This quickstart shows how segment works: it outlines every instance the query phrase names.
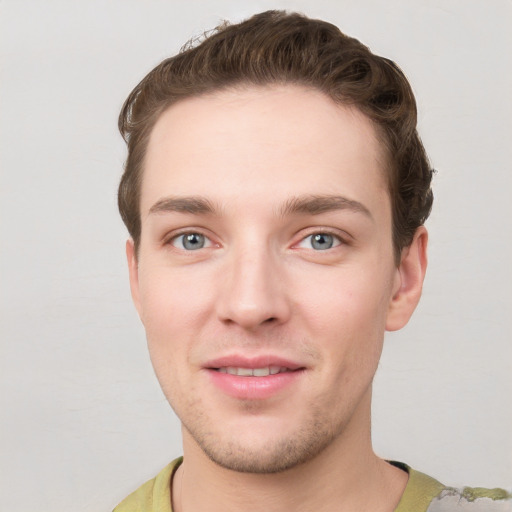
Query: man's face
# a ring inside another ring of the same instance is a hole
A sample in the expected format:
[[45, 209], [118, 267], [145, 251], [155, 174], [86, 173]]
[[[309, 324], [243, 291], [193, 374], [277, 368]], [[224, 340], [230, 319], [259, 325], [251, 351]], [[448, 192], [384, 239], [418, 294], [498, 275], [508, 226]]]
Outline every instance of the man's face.
[[272, 472], [283, 470], [305, 461], [342, 438], [369, 430], [370, 385], [380, 356], [384, 332], [392, 310], [393, 297], [400, 286], [400, 271], [394, 266], [390, 205], [380, 147], [371, 123], [357, 110], [338, 106], [320, 92], [292, 85], [227, 91], [185, 100], [171, 107], [160, 117], [150, 137], [141, 192], [142, 233], [138, 260], [129, 242], [128, 251], [134, 300], [146, 330], [151, 359], [163, 391], [182, 422], [185, 442], [196, 445], [218, 464], [239, 471]]

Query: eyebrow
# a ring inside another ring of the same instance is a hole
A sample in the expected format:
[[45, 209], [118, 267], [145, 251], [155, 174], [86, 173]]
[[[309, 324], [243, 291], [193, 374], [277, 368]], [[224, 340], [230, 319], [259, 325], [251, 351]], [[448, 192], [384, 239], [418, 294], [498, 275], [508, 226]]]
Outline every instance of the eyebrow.
[[342, 196], [336, 195], [308, 195], [289, 199], [284, 205], [280, 212], [282, 216], [298, 213], [313, 215], [318, 215], [324, 213], [340, 210], [348, 210], [357, 213], [362, 213], [373, 221], [373, 217], [368, 208], [358, 201], [352, 200]]
[[149, 209], [149, 214], [173, 212], [196, 214], [212, 214], [216, 213], [216, 210], [212, 203], [206, 198], [199, 196], [187, 196], [185, 197], [166, 197], [159, 200]]
[[[318, 215], [324, 213], [340, 210], [346, 210], [358, 213], [362, 213], [373, 221], [373, 217], [368, 209], [360, 202], [337, 195], [307, 195], [288, 199], [279, 212], [282, 217], [297, 214], [301, 214]], [[199, 196], [171, 197], [160, 198], [149, 210], [149, 214], [154, 214], [171, 212], [186, 213], [200, 215], [214, 215], [218, 213], [218, 207], [217, 209], [209, 199]]]

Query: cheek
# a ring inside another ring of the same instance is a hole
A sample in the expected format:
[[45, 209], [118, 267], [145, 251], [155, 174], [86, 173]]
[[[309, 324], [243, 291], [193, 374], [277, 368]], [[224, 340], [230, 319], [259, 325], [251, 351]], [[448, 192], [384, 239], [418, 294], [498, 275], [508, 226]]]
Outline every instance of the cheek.
[[145, 275], [141, 281], [141, 291], [142, 319], [145, 328], [149, 355], [157, 378], [164, 393], [171, 405], [175, 407], [173, 390], [180, 389], [183, 377], [181, 374], [186, 363], [188, 340], [186, 336], [190, 330], [190, 315], [186, 313], [194, 303], [180, 285], [163, 272], [153, 274]]
[[150, 357], [157, 376], [164, 388], [164, 380], [170, 380], [175, 372], [168, 369], [178, 366], [177, 362], [183, 357], [183, 350], [187, 344], [183, 337], [190, 328], [190, 320], [191, 316], [187, 311], [194, 307], [195, 303], [191, 299], [189, 287], [175, 279], [172, 273], [163, 270], [151, 272], [147, 270], [141, 273], [139, 283], [140, 288], [141, 318], [145, 329]]
[[373, 374], [381, 353], [391, 286], [388, 278], [383, 272], [373, 271], [369, 272], [354, 268], [348, 268], [332, 273], [328, 276], [317, 275], [315, 279], [309, 281], [315, 283], [315, 287], [309, 287], [309, 291], [303, 295], [300, 315], [309, 323], [306, 327], [313, 337], [317, 336], [329, 356], [325, 363], [330, 366], [337, 379], [343, 382], [366, 379]]
[[160, 265], [146, 270], [140, 274], [140, 292], [142, 311], [142, 319], [148, 333], [159, 333], [168, 338], [187, 329], [191, 329], [200, 321], [211, 294], [208, 286], [209, 280], [203, 276], [195, 274], [191, 274], [185, 270], [170, 268]]
[[384, 331], [385, 319], [391, 293], [391, 278], [382, 272], [362, 270], [358, 268], [348, 266], [338, 271], [320, 272], [304, 280], [296, 293], [298, 307], [303, 308], [303, 314], [307, 316], [316, 324], [316, 328], [321, 330], [332, 329], [336, 324], [341, 329], [339, 334], [350, 329], [359, 329], [362, 334], [368, 330], [376, 329]]

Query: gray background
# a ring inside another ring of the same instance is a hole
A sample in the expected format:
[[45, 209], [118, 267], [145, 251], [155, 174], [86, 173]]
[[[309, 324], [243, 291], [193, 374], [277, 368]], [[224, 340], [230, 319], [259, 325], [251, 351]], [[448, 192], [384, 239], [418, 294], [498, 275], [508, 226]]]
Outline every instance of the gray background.
[[123, 144], [116, 130], [116, 118], [124, 98], [144, 74], [193, 36], [225, 19], [237, 20], [267, 8], [284, 7], [327, 19], [370, 46], [372, 50], [396, 60], [409, 76], [419, 101], [420, 131], [438, 174], [435, 180], [436, 206], [428, 225], [431, 236], [429, 269], [422, 303], [408, 328], [388, 336], [376, 383], [373, 425], [375, 448], [384, 457], [402, 460], [451, 484], [512, 486], [512, 345], [510, 336], [512, 305], [511, 113], [512, 71], [510, 67], [512, 3], [506, 0], [270, 1], [36, 1], [4, 0], [0, 2], [1, 89], [0, 94], [0, 296], [1, 304], [0, 415], [0, 486], [2, 510], [81, 511], [108, 510], [180, 452], [179, 426], [165, 401], [151, 369], [142, 330], [130, 301], [124, 250], [126, 234], [116, 210], [116, 188], [125, 154]]

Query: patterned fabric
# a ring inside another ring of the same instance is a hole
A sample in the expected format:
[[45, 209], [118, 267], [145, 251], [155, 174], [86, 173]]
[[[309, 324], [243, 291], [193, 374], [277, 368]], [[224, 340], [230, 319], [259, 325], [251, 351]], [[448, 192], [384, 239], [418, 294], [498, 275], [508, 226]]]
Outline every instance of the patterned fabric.
[[436, 480], [420, 472], [414, 470], [405, 464], [391, 461], [392, 464], [409, 473], [409, 480], [403, 495], [395, 512], [512, 512], [512, 495], [501, 489], [472, 488], [466, 487], [459, 489], [445, 486]]
[[501, 489], [475, 489], [466, 487], [462, 489], [444, 489], [439, 496], [435, 497], [428, 508], [426, 512], [450, 512], [454, 511], [467, 512], [508, 512], [512, 511], [512, 500], [510, 494]]
[[[412, 469], [403, 463], [390, 462], [394, 465], [409, 473], [409, 479], [405, 490], [395, 512], [512, 512], [512, 495], [501, 489], [465, 488], [459, 489], [447, 487], [431, 477]], [[174, 473], [184, 459], [180, 457], [168, 465], [153, 479], [147, 482], [128, 497], [114, 509], [114, 512], [172, 512], [171, 501], [171, 483]]]

